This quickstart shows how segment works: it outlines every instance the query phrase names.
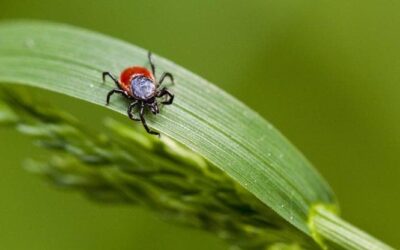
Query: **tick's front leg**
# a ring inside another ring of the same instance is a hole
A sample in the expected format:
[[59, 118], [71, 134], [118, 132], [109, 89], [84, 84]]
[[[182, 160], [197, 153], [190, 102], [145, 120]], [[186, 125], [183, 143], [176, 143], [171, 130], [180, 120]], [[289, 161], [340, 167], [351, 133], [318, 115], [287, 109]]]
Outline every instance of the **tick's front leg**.
[[134, 107], [140, 102], [136, 101], [132, 103], [131, 103], [128, 108], [128, 111], [127, 112], [130, 119], [136, 121], [141, 121], [141, 119], [137, 118], [134, 117], [132, 113], [134, 108]]
[[170, 96], [169, 97], [169, 99], [160, 103], [167, 105], [168, 105], [172, 104], [174, 99], [174, 95], [171, 93], [165, 88], [163, 88], [159, 93], [157, 96], [158, 97], [162, 97], [166, 95]]
[[160, 133], [154, 131], [150, 129], [147, 125], [146, 121], [144, 117], [144, 108], [145, 106], [142, 102], [140, 112], [140, 118], [144, 127], [149, 134], [157, 135], [160, 136]]
[[158, 83], [158, 86], [162, 86], [161, 85], [167, 77], [168, 78], [169, 78], [171, 82], [174, 86], [175, 82], [174, 84], [174, 78], [172, 74], [168, 72], [164, 72], [161, 77]]

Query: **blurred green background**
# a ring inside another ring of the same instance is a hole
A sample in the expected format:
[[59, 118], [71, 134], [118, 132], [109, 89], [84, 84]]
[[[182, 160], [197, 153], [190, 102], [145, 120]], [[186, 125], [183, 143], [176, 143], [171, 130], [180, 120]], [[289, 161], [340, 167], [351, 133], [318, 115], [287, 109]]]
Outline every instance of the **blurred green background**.
[[[284, 133], [314, 164], [331, 185], [338, 197], [344, 218], [394, 247], [399, 248], [400, 174], [400, 114], [398, 110], [400, 103], [400, 2], [386, 0], [376, 1], [321, 1], [317, 2], [289, 0], [273, 1], [262, 0], [246, 1], [219, 0], [185, 1], [147, 0], [102, 1], [6, 1], [0, 1], [1, 19], [30, 18], [59, 21], [99, 31], [149, 49], [178, 63], [218, 85], [260, 113]], [[23, 159], [29, 156], [46, 155], [34, 147], [28, 139], [9, 129], [0, 129], [0, 194], [2, 198], [0, 208], [0, 249], [7, 249], [189, 249], [228, 249], [224, 242], [206, 233], [168, 225], [146, 210], [124, 206], [105, 206], [92, 203], [75, 193], [64, 193], [54, 189], [41, 180], [24, 171], [20, 166]], [[95, 126], [98, 120], [111, 113], [104, 109], [53, 94], [47, 94], [46, 98]]]

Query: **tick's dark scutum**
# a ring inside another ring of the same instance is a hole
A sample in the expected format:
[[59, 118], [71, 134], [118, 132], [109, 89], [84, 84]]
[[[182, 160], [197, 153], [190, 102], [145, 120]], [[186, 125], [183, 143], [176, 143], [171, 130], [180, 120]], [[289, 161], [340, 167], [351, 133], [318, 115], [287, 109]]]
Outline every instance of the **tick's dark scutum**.
[[156, 87], [153, 81], [149, 78], [145, 76], [141, 75], [134, 77], [131, 81], [131, 88], [133, 95], [134, 95], [138, 98], [143, 99], [141, 100], [146, 100], [150, 98], [155, 95], [154, 94], [156, 89]]

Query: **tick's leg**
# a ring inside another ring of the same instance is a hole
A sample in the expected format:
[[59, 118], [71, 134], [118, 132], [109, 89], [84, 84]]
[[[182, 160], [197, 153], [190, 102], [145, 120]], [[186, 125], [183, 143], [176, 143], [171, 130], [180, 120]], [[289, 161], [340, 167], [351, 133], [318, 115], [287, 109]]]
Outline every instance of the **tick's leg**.
[[103, 72], [102, 75], [103, 83], [105, 82], [105, 78], [107, 75], [110, 79], [111, 78], [118, 88], [119, 88], [119, 83], [117, 79], [109, 72]]
[[114, 89], [112, 90], [107, 94], [106, 105], [108, 105], [110, 101], [111, 96], [116, 93], [121, 94], [127, 98], [131, 99], [130, 98], [129, 96], [125, 91], [118, 89]]
[[167, 77], [171, 80], [172, 84], [175, 84], [174, 81], [173, 75], [172, 74], [168, 72], [164, 72], [162, 75], [158, 84], [160, 86]]
[[139, 118], [135, 118], [132, 113], [132, 112], [134, 108], [138, 103], [136, 100], [135, 102], [133, 102], [129, 105], [128, 109], [127, 113], [128, 111], [128, 115], [130, 119], [136, 121], [140, 121], [140, 119]]
[[155, 74], [155, 66], [152, 60], [152, 55], [151, 51], [148, 51], [148, 58], [152, 71], [154, 77], [156, 77]]
[[171, 93], [165, 88], [163, 88], [159, 93], [157, 96], [158, 97], [162, 97], [166, 95], [170, 96], [169, 97], [169, 100], [167, 100], [160, 103], [167, 105], [168, 105], [172, 104], [174, 99], [174, 95]]
[[141, 103], [140, 114], [140, 118], [144, 127], [149, 134], [160, 135], [158, 132], [153, 131], [148, 127], [146, 122], [144, 118], [144, 107], [145, 107], [144, 103]]

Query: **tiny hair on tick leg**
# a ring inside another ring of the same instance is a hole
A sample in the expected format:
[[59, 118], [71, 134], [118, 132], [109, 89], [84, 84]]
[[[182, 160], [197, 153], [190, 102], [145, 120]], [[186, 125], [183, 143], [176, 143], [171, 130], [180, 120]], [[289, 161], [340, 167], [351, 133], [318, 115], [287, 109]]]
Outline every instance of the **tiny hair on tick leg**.
[[[148, 58], [151, 70], [148, 69], [142, 66], [133, 66], [125, 68], [120, 74], [119, 80], [111, 73], [105, 70], [102, 74], [103, 84], [107, 77], [111, 79], [117, 87], [108, 92], [106, 99], [106, 105], [109, 104], [111, 96], [115, 94], [119, 94], [123, 96], [131, 102], [127, 109], [127, 113], [129, 118], [134, 121], [141, 121], [144, 128], [149, 134], [160, 135], [159, 133], [150, 129], [147, 124], [144, 115], [145, 108], [149, 109], [156, 116], [159, 112], [159, 104], [157, 98], [161, 98], [167, 95], [167, 99], [161, 102], [161, 104], [168, 105], [173, 104], [174, 96], [166, 87], [160, 88], [161, 85], [167, 77], [173, 85], [174, 83], [174, 78], [172, 74], [168, 72], [163, 72], [158, 82], [155, 75], [156, 68], [152, 58], [152, 54], [149, 50], [148, 54]], [[139, 108], [139, 118], [135, 118], [133, 114], [133, 110], [137, 105]]]

